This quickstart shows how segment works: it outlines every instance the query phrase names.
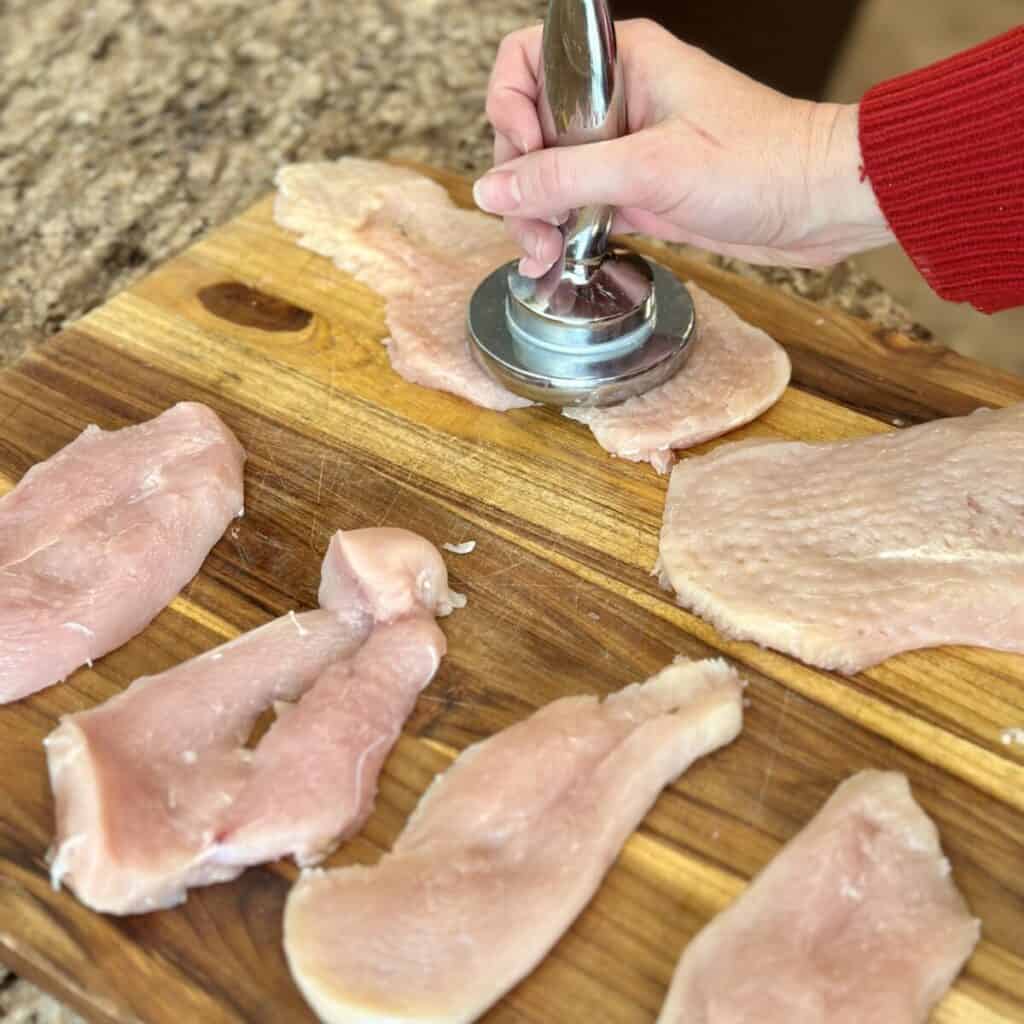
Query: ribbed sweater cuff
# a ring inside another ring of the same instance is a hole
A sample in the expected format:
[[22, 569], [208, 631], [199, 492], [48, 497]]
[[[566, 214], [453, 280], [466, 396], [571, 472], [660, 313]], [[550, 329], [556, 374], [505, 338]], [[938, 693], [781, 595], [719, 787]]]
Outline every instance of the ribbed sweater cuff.
[[924, 69], [881, 83], [866, 94], [860, 106], [860, 138], [864, 168], [890, 227], [929, 284], [944, 299], [969, 303], [986, 313], [1024, 304], [1024, 26], [982, 45]]

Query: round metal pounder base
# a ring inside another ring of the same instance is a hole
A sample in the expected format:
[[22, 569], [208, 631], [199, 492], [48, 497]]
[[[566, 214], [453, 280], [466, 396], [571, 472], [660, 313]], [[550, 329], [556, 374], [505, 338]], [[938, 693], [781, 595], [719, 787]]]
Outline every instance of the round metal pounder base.
[[[671, 272], [653, 261], [643, 261], [653, 277], [653, 301], [646, 322], [637, 327], [637, 317], [622, 317], [623, 334], [609, 338], [608, 319], [596, 318], [592, 333], [577, 319], [564, 330], [552, 330], [548, 316], [536, 319], [534, 331], [516, 295], [521, 293], [524, 283], [513, 262], [498, 269], [481, 283], [470, 301], [468, 317], [472, 351], [484, 369], [510, 391], [534, 401], [557, 406], [605, 406], [618, 404], [662, 384], [677, 373], [688, 356], [695, 331], [694, 306], [687, 290]], [[619, 257], [634, 263], [642, 259], [630, 253]]]

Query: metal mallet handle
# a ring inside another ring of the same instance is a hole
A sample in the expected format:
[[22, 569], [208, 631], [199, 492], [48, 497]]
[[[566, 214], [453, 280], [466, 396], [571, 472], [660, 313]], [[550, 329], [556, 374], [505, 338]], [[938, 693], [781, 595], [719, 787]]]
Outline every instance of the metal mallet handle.
[[[545, 146], [576, 145], [619, 138], [626, 130], [625, 102], [619, 74], [615, 29], [607, 0], [550, 0], [544, 28], [543, 49], [543, 79], [539, 107]], [[591, 206], [572, 211], [564, 227], [566, 271], [573, 276], [588, 278], [605, 255], [615, 209], [607, 206]]]
[[[599, 407], [626, 401], [668, 381], [680, 368], [690, 352], [695, 320], [692, 301], [681, 283], [668, 270], [629, 251], [607, 248], [614, 210], [604, 205], [573, 210], [563, 228], [564, 254], [540, 279], [521, 274], [517, 260], [498, 268], [479, 285], [471, 299], [467, 317], [473, 354], [485, 371], [516, 394], [551, 405]], [[626, 133], [626, 114], [613, 21], [607, 0], [550, 0], [544, 30], [539, 112], [545, 147], [608, 142]]]

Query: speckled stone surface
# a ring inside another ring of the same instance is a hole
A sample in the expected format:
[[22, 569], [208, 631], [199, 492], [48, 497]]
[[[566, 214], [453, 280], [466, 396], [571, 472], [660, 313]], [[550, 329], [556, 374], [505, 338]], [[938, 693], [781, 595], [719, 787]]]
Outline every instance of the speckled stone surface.
[[[483, 114], [483, 95], [497, 43], [506, 32], [542, 17], [544, 0], [154, 0], [0, 0], [0, 334], [0, 365], [7, 363], [241, 210], [269, 188], [274, 170], [283, 163], [356, 153], [366, 156], [405, 156], [472, 174], [489, 166], [490, 136]], [[809, 298], [868, 317], [881, 326], [920, 333], [880, 287], [844, 265], [824, 273], [758, 270], [729, 262], [729, 266]], [[77, 1018], [0, 968], [0, 1018], [6, 1024], [68, 1024]]]
[[[496, 44], [506, 31], [541, 18], [545, 0], [178, 0], [171, 4], [155, 0], [8, 0], [0, 8], [0, 225], [0, 362], [9, 361], [233, 215], [269, 188], [273, 172], [280, 163], [348, 154], [404, 156], [477, 173], [489, 164], [490, 136], [481, 107]], [[878, 287], [846, 266], [824, 273], [748, 271], [811, 298], [868, 316], [883, 326], [909, 329], [909, 320]]]

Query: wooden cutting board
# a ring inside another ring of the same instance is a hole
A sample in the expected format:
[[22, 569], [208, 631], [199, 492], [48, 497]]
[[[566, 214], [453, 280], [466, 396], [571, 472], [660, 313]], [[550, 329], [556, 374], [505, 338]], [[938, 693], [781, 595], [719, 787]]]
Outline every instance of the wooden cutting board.
[[[216, 546], [200, 576], [145, 633], [69, 681], [0, 711], [0, 959], [98, 1022], [305, 1022], [313, 1019], [290, 979], [281, 950], [281, 910], [294, 870], [288, 863], [250, 870], [235, 883], [198, 890], [175, 911], [121, 919], [96, 915], [50, 887], [43, 855], [52, 837], [52, 809], [41, 742], [62, 714], [95, 705], [141, 674], [161, 670], [281, 613], [314, 605], [320, 560], [333, 530], [377, 524], [404, 525], [436, 542], [476, 540], [472, 555], [447, 558], [455, 588], [468, 594], [469, 606], [444, 622], [451, 650], [387, 764], [376, 811], [361, 836], [338, 853], [331, 863], [371, 862], [391, 843], [418, 797], [459, 750], [563, 694], [609, 692], [659, 669], [675, 655], [731, 657], [751, 681], [746, 728], [737, 743], [698, 764], [664, 795], [626, 847], [595, 899], [550, 956], [486, 1018], [490, 1022], [651, 1022], [682, 947], [816, 811], [840, 780], [866, 766], [902, 770], [939, 827], [959, 884], [984, 924], [984, 941], [933, 1019], [943, 1024], [1024, 1021], [1024, 747], [1000, 742], [1004, 728], [1024, 725], [1024, 658], [958, 647], [908, 654], [851, 679], [815, 670], [777, 654], [725, 640], [700, 620], [679, 609], [651, 576], [666, 482], [647, 467], [610, 459], [581, 426], [540, 408], [499, 415], [403, 382], [387, 365], [382, 301], [274, 226], [268, 198], [0, 375], [0, 488], [9, 489], [32, 464], [52, 454], [93, 421], [109, 428], [149, 418], [179, 399], [208, 402], [236, 432], [248, 451], [246, 514]], [[682, 257], [659, 256], [778, 337], [794, 358], [794, 384], [776, 408], [731, 438], [763, 436], [819, 440], [865, 435], [887, 427], [1024, 399], [1024, 380], [981, 367], [938, 347], [895, 336]], [[464, 181], [434, 171], [463, 203], [469, 199]]]

